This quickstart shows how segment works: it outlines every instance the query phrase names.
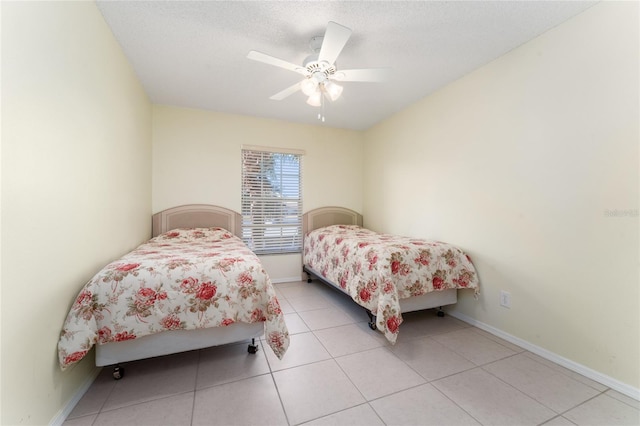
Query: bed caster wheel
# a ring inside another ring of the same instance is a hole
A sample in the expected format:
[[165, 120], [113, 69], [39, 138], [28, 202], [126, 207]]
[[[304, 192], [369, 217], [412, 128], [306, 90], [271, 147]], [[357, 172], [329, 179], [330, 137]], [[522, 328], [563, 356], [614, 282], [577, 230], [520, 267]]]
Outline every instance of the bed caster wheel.
[[444, 317], [445, 315], [444, 311], [440, 310], [438, 311], [437, 312], [437, 316], [440, 317]]
[[375, 323], [375, 322], [369, 322], [368, 325], [370, 329], [375, 331], [376, 329], [377, 331], [377, 327]]
[[114, 367], [112, 375], [115, 380], [120, 380], [124, 375], [124, 369], [118, 366], [119, 367]]
[[248, 353], [253, 354], [257, 353], [259, 347], [260, 346], [256, 345], [255, 338], [253, 338], [252, 337], [251, 342], [248, 346]]
[[310, 279], [309, 277], [307, 280], [307, 283], [311, 283], [312, 281], [311, 277]]

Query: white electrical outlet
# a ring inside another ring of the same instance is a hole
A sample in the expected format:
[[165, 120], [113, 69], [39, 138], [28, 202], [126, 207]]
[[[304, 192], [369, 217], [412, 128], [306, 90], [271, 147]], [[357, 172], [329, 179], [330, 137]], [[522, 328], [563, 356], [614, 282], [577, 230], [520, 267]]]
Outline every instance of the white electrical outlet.
[[511, 306], [511, 295], [510, 293], [505, 291], [501, 291], [500, 294], [500, 305], [506, 308], [510, 308]]

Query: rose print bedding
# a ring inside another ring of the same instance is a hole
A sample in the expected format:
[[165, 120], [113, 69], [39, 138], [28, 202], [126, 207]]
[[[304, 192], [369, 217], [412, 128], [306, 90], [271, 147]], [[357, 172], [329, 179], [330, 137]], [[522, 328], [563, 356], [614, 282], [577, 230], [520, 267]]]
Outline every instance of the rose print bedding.
[[305, 236], [304, 245], [303, 263], [349, 294], [354, 301], [376, 315], [376, 325], [391, 343], [395, 343], [402, 319], [399, 300], [441, 290], [469, 288], [478, 293], [478, 280], [476, 271], [468, 256], [464, 252], [450, 244], [377, 233], [356, 225], [333, 225], [311, 231]]
[[155, 237], [121, 258], [107, 265], [86, 284], [77, 297], [64, 323], [58, 345], [59, 363], [63, 370], [83, 358], [93, 345], [128, 340], [168, 330], [185, 330], [227, 326], [236, 322], [248, 323], [265, 322], [265, 340], [280, 359], [286, 351], [289, 343], [289, 334], [273, 287], [259, 260], [237, 236], [222, 228], [175, 229]]

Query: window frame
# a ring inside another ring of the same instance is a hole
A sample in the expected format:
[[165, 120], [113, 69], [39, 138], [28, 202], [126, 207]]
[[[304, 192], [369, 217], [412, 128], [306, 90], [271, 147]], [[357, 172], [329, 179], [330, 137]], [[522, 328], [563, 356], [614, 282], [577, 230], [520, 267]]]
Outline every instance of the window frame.
[[[243, 145], [241, 149], [241, 194], [242, 240], [256, 255], [302, 253], [302, 163], [304, 151], [288, 149]], [[293, 163], [285, 164], [293, 158]]]

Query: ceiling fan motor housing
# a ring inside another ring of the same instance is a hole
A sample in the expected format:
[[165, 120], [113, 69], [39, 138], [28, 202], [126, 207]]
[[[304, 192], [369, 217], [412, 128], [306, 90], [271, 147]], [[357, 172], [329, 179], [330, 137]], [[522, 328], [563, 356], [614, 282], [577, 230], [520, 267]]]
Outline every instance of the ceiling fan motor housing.
[[330, 64], [325, 61], [317, 61], [318, 55], [314, 54], [306, 58], [303, 65], [309, 74], [310, 78], [315, 78], [319, 82], [323, 81], [329, 78], [336, 73], [336, 69], [335, 65]]

